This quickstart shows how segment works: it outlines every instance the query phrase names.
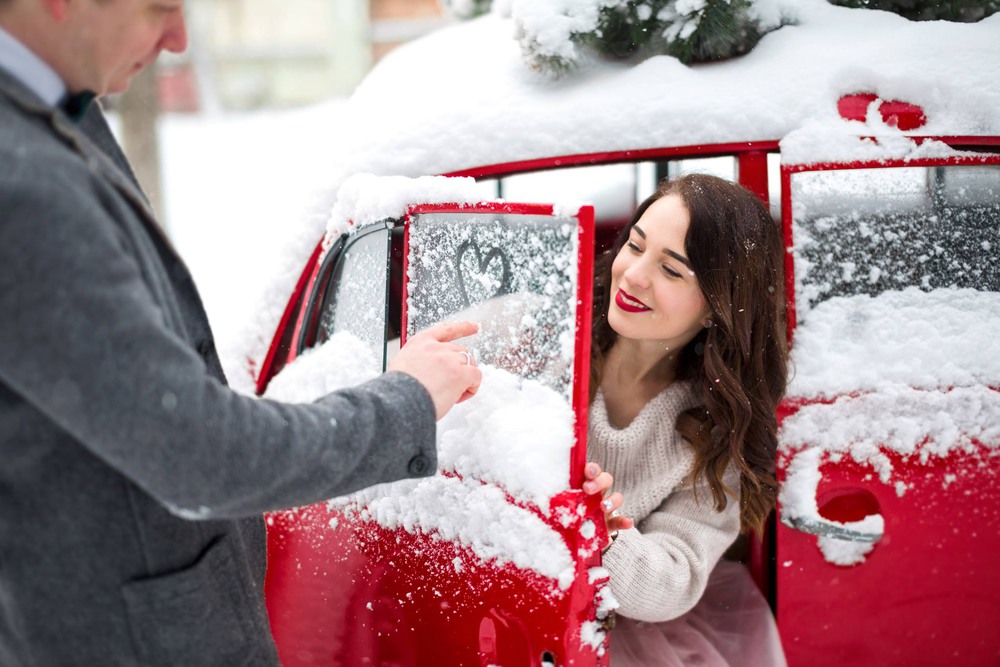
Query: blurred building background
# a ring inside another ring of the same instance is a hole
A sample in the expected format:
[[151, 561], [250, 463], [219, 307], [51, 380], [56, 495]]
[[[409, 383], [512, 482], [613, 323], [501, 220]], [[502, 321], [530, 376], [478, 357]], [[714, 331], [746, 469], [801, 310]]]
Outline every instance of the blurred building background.
[[186, 6], [191, 45], [184, 55], [165, 54], [161, 59], [157, 79], [161, 110], [180, 112], [257, 109], [303, 105], [332, 97], [348, 95], [377, 61], [396, 46], [438, 28], [448, 22], [437, 0], [189, 0]]
[[438, 0], [187, 0], [186, 11], [190, 45], [184, 54], [163, 53], [156, 64], [137, 76], [127, 93], [105, 103], [115, 117], [120, 140], [150, 201], [162, 221], [166, 221], [158, 127], [162, 113], [213, 116], [226, 113], [298, 107], [349, 95], [377, 61], [397, 46], [442, 27], [450, 21]]

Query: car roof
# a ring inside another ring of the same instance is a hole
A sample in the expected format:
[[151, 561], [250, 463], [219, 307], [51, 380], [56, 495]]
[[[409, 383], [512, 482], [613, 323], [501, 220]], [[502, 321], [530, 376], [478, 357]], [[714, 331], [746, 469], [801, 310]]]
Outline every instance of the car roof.
[[331, 172], [332, 188], [355, 173], [418, 175], [452, 173], [481, 166], [559, 156], [680, 146], [780, 140], [799, 129], [868, 135], [880, 129], [839, 118], [836, 103], [841, 96], [863, 92], [920, 105], [928, 121], [916, 134], [935, 136], [1000, 135], [1000, 14], [975, 23], [913, 22], [888, 12], [837, 7], [823, 0], [777, 1], [775, 6], [794, 22], [765, 35], [750, 54], [722, 62], [685, 66], [673, 57], [657, 56], [636, 64], [593, 63], [559, 80], [532, 72], [522, 59], [512, 20], [494, 14], [451, 26], [391, 52], [370, 74], [347, 103]]

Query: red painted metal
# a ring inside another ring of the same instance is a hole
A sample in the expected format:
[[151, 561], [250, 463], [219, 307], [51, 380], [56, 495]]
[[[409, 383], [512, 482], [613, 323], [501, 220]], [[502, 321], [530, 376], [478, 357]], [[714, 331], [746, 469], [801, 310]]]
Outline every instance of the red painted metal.
[[[594, 223], [594, 208], [588, 205], [581, 208], [578, 213], [580, 228], [578, 240], [578, 264], [577, 287], [576, 336], [574, 352], [574, 371], [573, 406], [575, 417], [575, 434], [573, 450], [571, 455], [570, 488], [581, 488], [584, 481], [584, 470], [587, 459], [586, 449], [589, 408], [589, 396], [590, 358], [593, 300]], [[603, 518], [598, 524], [604, 526]]]
[[[262, 395], [271, 379], [280, 370], [275, 364], [281, 344], [286, 335], [287, 329], [293, 322], [297, 324], [301, 314], [300, 306], [304, 300], [304, 295], [308, 294], [307, 285], [311, 286], [320, 265], [319, 259], [323, 249], [321, 240], [312, 252], [308, 261], [305, 266], [287, 303], [273, 337], [267, 353], [257, 375], [256, 390], [257, 395]], [[282, 361], [290, 361], [295, 355], [294, 345], [292, 345], [287, 359]]]
[[927, 119], [923, 109], [916, 105], [898, 100], [889, 100], [882, 103], [879, 107], [880, 116], [887, 125], [895, 127], [903, 131], [908, 131], [916, 129], [926, 124]]
[[752, 192], [769, 208], [770, 204], [768, 176], [767, 152], [759, 150], [740, 152], [737, 157], [738, 182]]
[[409, 282], [406, 278], [409, 274], [410, 227], [410, 212], [405, 218], [403, 247], [402, 254], [402, 270], [401, 303], [400, 332], [399, 330], [401, 348], [406, 343], [408, 335], [408, 320]]
[[[885, 519], [885, 534], [864, 562], [847, 568], [824, 561], [815, 537], [779, 524], [777, 544], [778, 580], [777, 617], [790, 667], [841, 667], [845, 665], [895, 665], [911, 667], [937, 667], [941, 665], [1000, 665], [1000, 647], [995, 630], [1000, 613], [1000, 572], [995, 564], [1000, 548], [1000, 453], [994, 445], [932, 458], [928, 463], [889, 452], [894, 478], [909, 487], [901, 497], [891, 485], [881, 484], [871, 469], [848, 458], [821, 465], [822, 480], [817, 491], [821, 506], [838, 497], [856, 498], [856, 506], [840, 509], [842, 518], [878, 510]], [[787, 460], [779, 468], [780, 481], [784, 480]], [[836, 518], [837, 509], [826, 509]]]
[[[510, 564], [485, 563], [467, 548], [420, 533], [387, 529], [370, 522], [359, 521], [321, 504], [274, 515], [270, 518], [269, 562], [292, 565], [270, 569], [266, 592], [272, 629], [283, 665], [355, 666], [384, 664], [437, 667], [441, 665], [506, 665], [541, 666], [542, 656], [549, 652], [562, 665], [606, 664], [582, 646], [578, 628], [593, 617], [593, 598], [602, 581], [588, 582], [589, 562], [580, 558], [572, 586], [562, 591], [553, 581]], [[570, 546], [594, 552], [593, 546], [580, 543], [578, 525], [564, 530]], [[582, 492], [569, 492], [555, 501], [575, 507], [586, 501]]]
[[921, 107], [901, 100], [881, 100], [873, 93], [859, 93], [841, 97], [837, 104], [839, 114], [843, 119], [865, 122], [870, 105], [877, 100], [879, 101], [877, 108], [885, 124], [906, 131], [913, 130], [925, 125], [927, 120], [926, 115]]
[[868, 109], [871, 103], [878, 99], [876, 95], [871, 93], [858, 93], [842, 96], [837, 103], [837, 107], [839, 115], [846, 120], [860, 121], [862, 122], [866, 121]]
[[794, 257], [791, 251], [794, 242], [792, 221], [791, 190], [791, 177], [793, 172], [790, 168], [783, 165], [781, 169], [781, 194], [782, 198], [781, 211], [784, 243], [785, 251], [784, 260], [786, 303], [786, 324], [788, 345], [791, 345], [793, 334], [797, 324], [796, 311]]
[[754, 140], [744, 142], [666, 147], [650, 149], [611, 151], [584, 154], [550, 157], [480, 166], [446, 173], [445, 176], [487, 178], [558, 168], [626, 162], [635, 162], [664, 159], [679, 159], [687, 157], [705, 157], [735, 155], [748, 151], [774, 152], [778, 150], [778, 140]]
[[[737, 156], [737, 170], [738, 182], [756, 195], [764, 203], [765, 207], [770, 208], [769, 185], [768, 153], [762, 149], [740, 152]], [[764, 536], [753, 533], [748, 536], [749, 544], [748, 566], [751, 575], [759, 590], [768, 596], [771, 583], [770, 555], [765, 547], [765, 540], [769, 538], [766, 530]]]

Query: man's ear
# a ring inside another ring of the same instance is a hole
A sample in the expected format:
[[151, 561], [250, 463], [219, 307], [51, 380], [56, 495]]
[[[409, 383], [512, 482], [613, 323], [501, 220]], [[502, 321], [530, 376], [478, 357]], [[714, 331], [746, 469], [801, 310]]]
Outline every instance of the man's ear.
[[71, 0], [39, 0], [47, 13], [57, 21], [63, 21], [67, 17]]

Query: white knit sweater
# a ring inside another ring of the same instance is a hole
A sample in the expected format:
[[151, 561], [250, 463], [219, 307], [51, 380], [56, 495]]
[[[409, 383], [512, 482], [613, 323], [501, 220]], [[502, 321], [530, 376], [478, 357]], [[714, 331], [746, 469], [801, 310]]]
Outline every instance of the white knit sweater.
[[[678, 414], [698, 404], [690, 384], [676, 381], [645, 405], [636, 418], [623, 430], [609, 425], [603, 393], [598, 392], [590, 411], [588, 445], [588, 455], [614, 476], [614, 488], [625, 496], [622, 514], [636, 520], [636, 527], [622, 532], [604, 555], [603, 564], [611, 573], [610, 586], [620, 605], [618, 612], [626, 617], [648, 622], [659, 622], [678, 617], [693, 607], [703, 593], [710, 572], [739, 533], [739, 503], [730, 498], [723, 512], [716, 512], [711, 490], [699, 476], [697, 500], [689, 478], [694, 464], [694, 450], [675, 431]], [[739, 490], [739, 478], [735, 467], [730, 467], [723, 481], [730, 489]]]

